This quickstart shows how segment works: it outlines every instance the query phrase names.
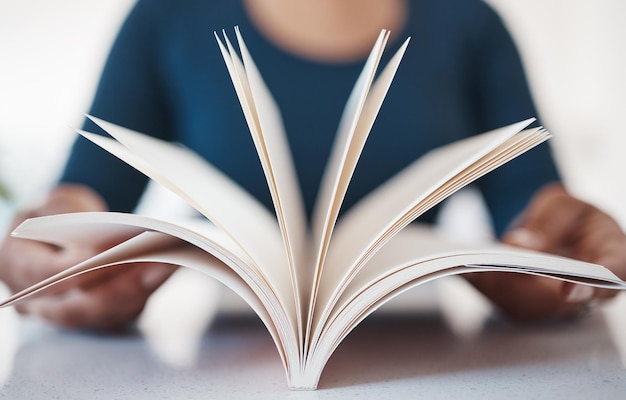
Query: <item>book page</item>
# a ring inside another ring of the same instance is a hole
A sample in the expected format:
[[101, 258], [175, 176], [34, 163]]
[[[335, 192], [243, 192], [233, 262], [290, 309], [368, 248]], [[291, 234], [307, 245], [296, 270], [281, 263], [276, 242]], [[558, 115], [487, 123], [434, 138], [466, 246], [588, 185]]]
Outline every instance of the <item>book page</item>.
[[315, 299], [333, 229], [350, 181], [361, 153], [374, 122], [408, 45], [408, 38], [391, 59], [380, 75], [373, 84], [371, 91], [369, 89], [372, 84], [376, 70], [389, 34], [389, 31], [382, 31], [376, 44], [372, 50], [360, 76], [346, 105], [338, 131], [335, 143], [321, 184], [312, 219], [313, 235], [313, 242], [317, 245], [315, 269], [316, 271], [310, 310], [314, 308]]
[[536, 272], [562, 278], [569, 277], [577, 282], [587, 282], [595, 279], [595, 286], [614, 288], [626, 285], [616, 275], [603, 266], [560, 256], [510, 246], [497, 242], [474, 245], [452, 241], [437, 233], [434, 229], [416, 224], [416, 226], [408, 226], [396, 235], [379, 250], [363, 267], [355, 276], [341, 296], [334, 311], [334, 313], [359, 296], [361, 292], [400, 271], [413, 267], [418, 275], [420, 266], [435, 260], [443, 260], [437, 267], [445, 264], [448, 268], [462, 265], [480, 268], [502, 267], [508, 271]]
[[[500, 159], [501, 154], [508, 151], [529, 136], [537, 135], [544, 140], [548, 137], [545, 132], [536, 130], [527, 131], [518, 137], [519, 132], [533, 120], [527, 120], [480, 135], [468, 138], [429, 152], [372, 192], [358, 203], [338, 222], [335, 233], [330, 245], [327, 262], [334, 267], [322, 276], [319, 295], [320, 307], [320, 315], [316, 317], [318, 322], [324, 319], [333, 303], [354, 274], [382, 245], [401, 229], [435, 204], [430, 201], [434, 196], [440, 202], [454, 191], [448, 190], [448, 185], [454, 184], [455, 190], [460, 188], [483, 175], [488, 170], [479, 168], [489, 163], [494, 168], [493, 159]], [[506, 148], [499, 147], [513, 138]], [[516, 155], [521, 153], [522, 149], [517, 150]]]
[[[211, 276], [238, 294], [259, 316], [269, 331], [278, 349], [286, 368], [286, 353], [275, 323], [258, 296], [243, 279], [221, 261], [205, 251], [175, 237], [158, 232], [150, 231], [145, 231], [93, 257], [67, 269], [34, 286], [14, 295], [8, 300], [0, 304], [0, 307], [8, 306], [44, 292], [49, 292], [57, 284], [79, 275], [85, 274], [103, 268], [123, 268], [127, 265], [137, 263], [162, 263], [180, 266], [193, 269]], [[125, 230], [123, 225], [103, 224], [99, 226], [92, 224], [75, 225], [73, 230], [67, 235], [63, 233], [63, 237], [58, 243], [77, 245], [84, 240], [77, 233], [83, 233], [90, 238], [100, 233], [109, 234], [119, 230]], [[35, 235], [35, 227], [31, 226], [26, 229]], [[41, 237], [43, 232], [38, 232], [37, 236]], [[103, 230], [93, 228], [108, 228]]]
[[286, 262], [280, 260], [281, 252], [275, 250], [281, 246], [282, 241], [275, 217], [256, 199], [233, 181], [194, 152], [182, 146], [144, 135], [94, 117], [89, 117], [117, 141], [99, 135], [78, 131], [83, 136], [173, 192], [184, 200], [226, 233], [258, 264], [267, 268], [286, 268]]
[[[13, 233], [15, 237], [42, 241], [66, 247], [79, 246], [92, 246], [98, 243], [109, 243], [112, 238], [119, 238], [123, 235], [135, 234], [147, 231], [159, 232], [158, 240], [150, 242], [146, 239], [142, 239], [142, 248], [135, 244], [129, 249], [135, 252], [150, 254], [168, 244], [184, 242], [194, 246], [221, 262], [226, 267], [231, 269], [257, 297], [270, 317], [291, 364], [298, 363], [300, 359], [298, 336], [293, 328], [292, 321], [293, 316], [282, 303], [280, 296], [256, 270], [246, 253], [227, 235], [207, 220], [196, 218], [181, 218], [166, 220], [126, 213], [100, 212], [82, 212], [76, 213], [52, 215], [30, 219], [21, 224]], [[87, 264], [68, 269], [53, 277], [17, 294], [2, 305], [7, 305], [23, 296], [30, 295], [46, 287], [51, 286], [78, 273], [84, 273], [86, 269], [96, 265], [116, 262], [129, 257], [125, 246], [116, 246], [117, 250], [106, 251], [95, 257]]]
[[[442, 277], [467, 273], [494, 272], [520, 273], [612, 290], [626, 290], [626, 282], [621, 281], [616, 277], [610, 278], [610, 271], [596, 266], [589, 268], [580, 265], [569, 269], [567, 263], [546, 257], [530, 257], [514, 253], [507, 254], [499, 252], [490, 253], [487, 249], [480, 253], [448, 255], [413, 264], [408, 264], [394, 273], [378, 280], [371, 286], [366, 287], [350, 301], [340, 300], [344, 308], [337, 307], [332, 314], [320, 338], [315, 344], [320, 345], [332, 342], [340, 343], [344, 336], [373, 311], [404, 291]], [[539, 267], [527, 267], [526, 264], [536, 262]], [[342, 334], [330, 333], [334, 331]]]
[[292, 316], [295, 330], [296, 311], [292, 285], [281, 236], [276, 220], [267, 209], [249, 194], [195, 153], [183, 147], [144, 135], [110, 123], [91, 117], [98, 124], [122, 144], [105, 137], [80, 131], [85, 137], [175, 193], [204, 215], [228, 235], [249, 257], [263, 277], [276, 293], [284, 307]]
[[[327, 244], [338, 213], [338, 209], [345, 195], [346, 188], [355, 166], [347, 163], [347, 155], [351, 149], [359, 155], [369, 134], [369, 129], [361, 129], [357, 134], [357, 127], [365, 106], [367, 96], [369, 92], [390, 33], [383, 29], [371, 51], [346, 103], [323, 175], [312, 215], [312, 224], [313, 241], [317, 246], [316, 266], [318, 275], [321, 262], [324, 256]], [[341, 179], [342, 173], [345, 178]]]
[[[169, 236], [171, 241], [183, 240], [223, 260], [233, 268], [238, 275], [251, 277], [255, 286], [264, 291], [267, 298], [275, 297], [268, 283], [264, 281], [247, 255], [231, 238], [209, 221], [196, 218], [180, 218], [167, 220], [126, 213], [102, 212], [79, 212], [75, 213], [53, 215], [27, 219], [12, 232], [13, 237], [40, 241], [66, 248], [77, 247], [97, 247], [114, 244], [125, 238], [130, 238], [146, 231], [156, 231]], [[155, 248], [161, 245], [165, 238], [154, 244]]]
[[408, 289], [440, 277], [465, 273], [494, 271], [530, 274], [586, 285], [617, 290], [626, 290], [626, 283], [603, 266], [549, 254], [513, 247], [498, 243], [487, 243], [478, 246], [450, 241], [429, 228], [420, 225], [407, 227], [382, 247], [380, 251], [370, 259], [351, 282], [343, 293], [326, 321], [319, 337], [313, 344], [311, 364], [325, 363], [334, 349], [353, 328], [368, 315], [383, 304]]
[[249, 127], [268, 185], [283, 238], [284, 248], [289, 265], [298, 316], [298, 322], [302, 320], [303, 309], [300, 303], [302, 294], [308, 291], [302, 287], [310, 286], [311, 272], [306, 267], [307, 226], [303, 200], [295, 169], [279, 109], [252, 58], [237, 27], [235, 30], [243, 62], [240, 59], [224, 32], [224, 38], [227, 46], [225, 47], [216, 34], [216, 38], [226, 64]]

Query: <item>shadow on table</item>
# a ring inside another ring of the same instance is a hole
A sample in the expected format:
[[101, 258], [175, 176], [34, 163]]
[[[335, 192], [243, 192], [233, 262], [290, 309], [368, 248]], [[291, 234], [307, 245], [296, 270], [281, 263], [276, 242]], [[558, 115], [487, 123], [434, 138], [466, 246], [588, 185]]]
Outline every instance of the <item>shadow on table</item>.
[[[522, 370], [533, 365], [556, 363], [585, 365], [586, 360], [605, 353], [616, 359], [616, 351], [603, 318], [599, 313], [578, 321], [559, 322], [520, 326], [502, 321], [494, 321], [488, 324], [482, 333], [472, 338], [460, 338], [453, 333], [438, 314], [417, 317], [411, 316], [392, 317], [372, 315], [358, 326], [343, 342], [330, 359], [322, 375], [319, 388], [324, 389], [407, 379], [424, 378], [468, 372], [518, 367]], [[616, 369], [621, 368], [616, 361]]]

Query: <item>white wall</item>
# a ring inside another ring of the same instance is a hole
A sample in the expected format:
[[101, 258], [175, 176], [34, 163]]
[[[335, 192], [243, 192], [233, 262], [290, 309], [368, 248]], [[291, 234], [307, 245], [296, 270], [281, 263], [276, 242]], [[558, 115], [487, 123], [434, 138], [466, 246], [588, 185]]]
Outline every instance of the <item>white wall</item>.
[[526, 63], [531, 83], [543, 122], [554, 135], [553, 141], [559, 162], [563, 167], [566, 180], [571, 190], [614, 214], [624, 226], [626, 222], [626, 208], [622, 204], [626, 196], [626, 180], [622, 177], [626, 167], [626, 130], [622, 119], [626, 109], [626, 23], [626, 1], [620, 0], [489, 0], [501, 13], [516, 38]]
[[79, 127], [89, 106], [99, 73], [114, 35], [133, 0], [109, 0], [105, 1], [89, 0], [0, 0], [0, 179], [12, 192], [20, 204], [33, 202], [46, 190], [58, 174], [69, 146], [73, 138], [73, 127]]
[[[626, 109], [626, 47], [623, 43], [626, 33], [622, 20], [626, 17], [626, 2], [618, 0], [488, 0], [501, 12], [518, 41], [529, 72], [533, 89], [545, 124], [552, 131], [559, 161], [563, 165], [567, 181], [575, 192], [612, 211], [622, 222], [626, 221], [626, 210], [620, 204], [626, 193], [626, 184], [620, 175], [626, 163], [621, 153], [626, 139], [621, 118]], [[0, 179], [12, 190], [20, 204], [32, 202], [48, 187], [57, 174], [73, 135], [71, 127], [79, 124], [88, 107], [101, 66], [115, 32], [133, 0], [19, 0], [0, 0]]]

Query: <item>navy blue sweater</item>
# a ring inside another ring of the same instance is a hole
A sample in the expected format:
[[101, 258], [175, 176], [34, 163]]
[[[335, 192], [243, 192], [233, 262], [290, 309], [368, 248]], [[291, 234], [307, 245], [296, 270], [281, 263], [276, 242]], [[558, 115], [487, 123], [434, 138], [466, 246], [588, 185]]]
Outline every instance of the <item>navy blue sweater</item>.
[[[272, 44], [253, 25], [239, 0], [139, 0], [123, 26], [109, 56], [90, 113], [106, 120], [158, 137], [179, 142], [195, 150], [246, 188], [269, 207], [271, 200], [243, 115], [213, 34], [225, 28], [229, 34], [235, 25], [239, 26], [251, 53], [281, 110], [307, 208], [310, 212], [344, 105], [365, 60], [336, 64], [312, 61], [290, 54]], [[363, 152], [346, 198], [345, 209], [399, 170], [433, 147], [537, 115], [529, 91], [520, 59], [513, 42], [498, 16], [480, 0], [421, 0], [410, 2], [407, 21], [396, 41], [388, 45], [383, 65], [406, 37], [411, 36], [411, 42]], [[559, 178], [548, 145], [542, 145], [478, 181], [478, 185], [490, 209], [496, 231], [500, 233], [539, 187]], [[146, 178], [83, 139], [77, 138], [61, 180], [88, 184], [102, 195], [112, 210], [131, 211], [145, 188]], [[432, 221], [433, 213], [428, 213], [421, 220]], [[86, 123], [86, 130], [97, 131], [90, 123]]]

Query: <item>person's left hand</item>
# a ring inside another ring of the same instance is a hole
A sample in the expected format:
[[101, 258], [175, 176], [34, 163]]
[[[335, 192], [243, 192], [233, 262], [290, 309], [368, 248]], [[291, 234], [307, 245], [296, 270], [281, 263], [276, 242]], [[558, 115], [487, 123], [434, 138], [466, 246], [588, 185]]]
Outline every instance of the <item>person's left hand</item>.
[[[167, 264], [136, 263], [112, 268], [106, 268], [78, 276], [55, 285], [52, 290], [40, 293], [35, 297], [15, 305], [19, 312], [38, 316], [56, 325], [72, 329], [104, 331], [115, 331], [124, 329], [140, 314], [152, 293], [174, 272], [175, 267]], [[0, 238], [0, 280], [14, 293], [37, 283], [128, 239], [126, 235], [102, 238], [101, 243], [63, 248], [42, 242], [7, 236]], [[81, 185], [63, 184], [53, 190], [40, 207], [15, 215], [10, 231], [27, 218], [31, 217], [71, 212], [104, 211], [108, 209], [102, 198], [92, 189]]]
[[[551, 184], [542, 189], [535, 195], [526, 209], [509, 231], [503, 235], [502, 242], [516, 246], [556, 254], [603, 265], [609, 269], [621, 279], [626, 279], [626, 236], [616, 221], [607, 214], [593, 206], [570, 195], [561, 184]], [[468, 280], [506, 314], [518, 320], [534, 320], [575, 316], [592, 304], [614, 297], [618, 291], [568, 283], [558, 280], [530, 275], [497, 273], [478, 273], [469, 275]]]

